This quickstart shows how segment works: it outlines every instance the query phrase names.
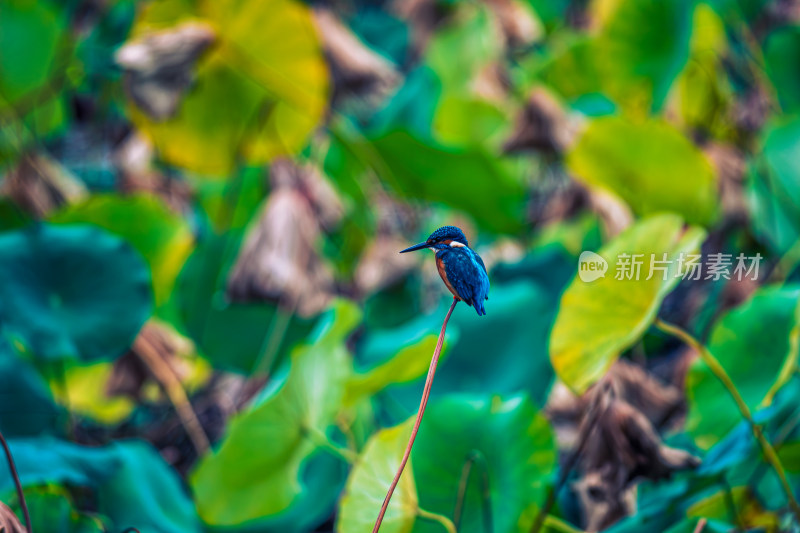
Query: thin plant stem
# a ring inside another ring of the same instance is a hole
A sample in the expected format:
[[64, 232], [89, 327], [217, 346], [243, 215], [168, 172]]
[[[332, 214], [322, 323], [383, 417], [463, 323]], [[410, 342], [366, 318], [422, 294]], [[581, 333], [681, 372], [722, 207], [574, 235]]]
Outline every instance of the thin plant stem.
[[463, 467], [459, 484], [454, 512], [454, 525], [458, 530], [463, 515], [464, 503], [470, 475], [475, 467], [479, 470], [479, 477], [480, 491], [482, 506], [482, 516], [484, 533], [493, 533], [493, 525], [488, 470], [485, 459], [482, 453], [477, 450], [473, 450], [468, 456], [466, 461]]
[[724, 368], [708, 349], [690, 334], [681, 328], [658, 319], [655, 322], [655, 326], [665, 332], [678, 338], [696, 350], [703, 361], [722, 384], [731, 396], [745, 419], [749, 424], [754, 435], [760, 446], [765, 459], [770, 464], [777, 474], [796, 520], [800, 524], [800, 508], [789, 483], [783, 466], [775, 450], [763, 433], [762, 429], [755, 421], [749, 408], [741, 396], [737, 388]]
[[454, 524], [450, 519], [445, 516], [440, 514], [427, 511], [417, 507], [417, 515], [421, 518], [426, 519], [440, 523], [447, 531], [449, 533], [458, 533]]
[[24, 516], [26, 524], [26, 529], [28, 533], [32, 533], [33, 529], [32, 528], [30, 516], [28, 508], [22, 487], [11, 451], [2, 433], [0, 433], [0, 442], [5, 452], [10, 472], [14, 482], [16, 490]]
[[584, 419], [584, 423], [580, 429], [577, 440], [578, 444], [566, 460], [560, 471], [559, 477], [555, 485], [549, 489], [545, 503], [539, 512], [531, 528], [531, 533], [539, 533], [546, 521], [551, 510], [555, 504], [556, 496], [565, 484], [570, 473], [577, 463], [579, 458], [583, 453], [589, 441], [590, 436], [594, 430], [600, 417], [598, 415], [598, 409], [601, 397], [607, 392], [606, 382], [602, 381], [596, 385], [597, 390], [591, 404], [587, 410]]
[[720, 483], [723, 487], [723, 493], [725, 504], [728, 509], [728, 512], [735, 526], [735, 531], [740, 532], [745, 530], [745, 526], [741, 516], [736, 506], [733, 494], [733, 489], [723, 473], [719, 475], [719, 479]]
[[174, 407], [180, 421], [187, 433], [198, 455], [201, 456], [210, 450], [210, 444], [207, 436], [178, 377], [172, 367], [158, 354], [157, 350], [141, 332], [134, 341], [134, 350], [159, 383]]
[[294, 305], [291, 306], [291, 310], [284, 310], [279, 304], [276, 308], [275, 314], [263, 344], [263, 348], [260, 353], [251, 373], [251, 379], [255, 379], [268, 377], [285, 336], [294, 313]]
[[[430, 365], [415, 423], [406, 448], [400, 465], [389, 488], [375, 523], [372, 533], [378, 533], [383, 519], [394, 491], [398, 483], [409, 457], [424, 414], [438, 362], [443, 345], [446, 328], [452, 313], [459, 300], [454, 298], [445, 318], [443, 323]], [[455, 533], [455, 529], [453, 526], [453, 533]]]
[[705, 527], [707, 523], [707, 519], [705, 518], [701, 518], [698, 522], [695, 529], [694, 528], [694, 533], [701, 533]]
[[75, 426], [68, 385], [66, 376], [65, 361], [62, 359], [52, 364], [51, 368], [54, 374], [54, 380], [57, 381], [61, 398], [61, 402], [66, 411], [65, 430], [67, 436], [74, 439], [75, 433]]
[[245, 394], [251, 394], [256, 387], [260, 389], [269, 379], [273, 365], [279, 353], [280, 348], [284, 340], [295, 311], [297, 298], [286, 310], [279, 301], [267, 332], [263, 340], [258, 356], [246, 381], [239, 389], [235, 395], [233, 403], [237, 410], [244, 408], [245, 400], [249, 401], [253, 398], [247, 398]]

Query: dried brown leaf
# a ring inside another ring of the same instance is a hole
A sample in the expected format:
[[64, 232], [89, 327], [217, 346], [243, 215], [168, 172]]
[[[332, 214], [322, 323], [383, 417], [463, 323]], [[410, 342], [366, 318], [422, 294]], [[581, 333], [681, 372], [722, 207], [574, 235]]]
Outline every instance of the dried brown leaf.
[[124, 83], [125, 88], [131, 98], [140, 109], [155, 120], [164, 120], [174, 115], [178, 108], [183, 93], [192, 83], [194, 65], [201, 55], [215, 41], [215, 33], [210, 26], [196, 22], [188, 22], [170, 29], [147, 34], [126, 43], [115, 53], [115, 61], [125, 70]]
[[523, 4], [515, 0], [487, 0], [487, 4], [490, 8], [499, 22], [507, 43], [509, 47], [520, 47], [529, 45], [539, 40], [542, 36], [543, 30], [540, 23], [531, 10], [526, 8]]
[[[148, 346], [179, 380], [184, 380], [191, 370], [185, 358], [194, 353], [194, 347], [190, 341], [167, 326], [155, 320], [149, 320], [141, 329], [138, 337], [145, 339]], [[135, 342], [129, 351], [115, 361], [111, 375], [106, 385], [106, 392], [108, 396], [125, 395], [136, 399], [141, 398], [143, 390], [148, 381], [153, 379], [152, 369], [145, 362], [137, 349], [139, 345]]]
[[50, 212], [63, 205], [77, 202], [87, 197], [88, 193], [82, 182], [57, 162], [43, 154], [28, 154], [23, 157], [16, 167], [8, 173], [3, 188], [3, 192], [15, 201], [18, 205], [37, 218], [46, 217]]
[[726, 219], [735, 222], [746, 222], [748, 215], [748, 208], [744, 193], [744, 187], [746, 164], [744, 154], [733, 145], [713, 141], [708, 143], [703, 147], [703, 151], [712, 164], [718, 177], [718, 184], [722, 209]]
[[26, 528], [21, 523], [16, 515], [8, 506], [1, 502], [0, 503], [0, 532], [5, 533], [26, 533]]
[[121, 191], [126, 193], [145, 192], [158, 196], [176, 213], [184, 213], [189, 211], [192, 198], [192, 187], [185, 181], [167, 176], [154, 165], [154, 149], [151, 141], [133, 131], [120, 145], [114, 154], [114, 160], [120, 172], [120, 180], [119, 184]]
[[393, 64], [382, 56], [374, 52], [346, 27], [330, 9], [318, 7], [313, 10], [315, 22], [323, 41], [323, 46], [334, 80], [334, 101], [350, 96], [366, 99], [369, 104], [377, 104], [395, 89], [401, 80], [401, 76]]
[[[699, 460], [687, 452], [664, 444], [649, 419], [639, 409], [618, 396], [617, 391], [624, 389], [624, 378], [605, 379], [590, 394], [599, 395], [592, 403], [596, 407], [589, 412], [583, 422], [583, 427], [592, 429], [581, 433], [581, 438], [586, 439], [581, 460], [582, 478], [575, 486], [583, 505], [587, 531], [598, 531], [612, 524], [621, 518], [634, 512], [630, 498], [638, 480], [644, 478], [654, 480], [669, 478], [674, 471], [697, 467]], [[647, 388], [647, 384], [643, 382], [641, 389]], [[639, 399], [648, 396], [639, 394]]]
[[416, 267], [417, 261], [409, 254], [401, 254], [397, 252], [408, 245], [407, 240], [398, 236], [377, 237], [366, 249], [360, 260], [355, 272], [355, 280], [360, 294], [365, 295], [395, 283]]
[[569, 147], [575, 140], [579, 127], [577, 120], [570, 118], [564, 108], [552, 94], [544, 88], [540, 87], [533, 90], [516, 120], [514, 130], [509, 138], [504, 144], [504, 150], [509, 153], [519, 152], [528, 150], [532, 151], [555, 154], [561, 153]]
[[273, 162], [270, 175], [273, 189], [249, 231], [228, 281], [228, 293], [235, 300], [273, 300], [297, 311], [302, 316], [311, 316], [325, 308], [335, 293], [333, 273], [317, 250], [322, 230], [338, 222], [342, 212], [342, 206], [335, 193], [316, 170], [309, 166], [299, 167], [286, 159]]

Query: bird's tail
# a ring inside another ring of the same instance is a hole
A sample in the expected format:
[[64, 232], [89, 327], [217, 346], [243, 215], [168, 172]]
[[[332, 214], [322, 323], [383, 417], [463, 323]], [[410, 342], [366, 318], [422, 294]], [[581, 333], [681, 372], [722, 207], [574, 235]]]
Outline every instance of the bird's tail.
[[486, 315], [486, 313], [483, 302], [481, 301], [477, 301], [477, 299], [474, 303], [474, 307], [478, 315], [481, 316]]

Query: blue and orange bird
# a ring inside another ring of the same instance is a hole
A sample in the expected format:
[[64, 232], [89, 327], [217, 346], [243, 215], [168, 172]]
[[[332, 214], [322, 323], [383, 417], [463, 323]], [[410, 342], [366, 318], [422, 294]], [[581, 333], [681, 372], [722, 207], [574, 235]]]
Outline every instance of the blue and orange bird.
[[426, 241], [404, 249], [399, 253], [404, 253], [427, 248], [435, 251], [435, 258], [439, 274], [447, 287], [456, 299], [462, 301], [473, 307], [479, 315], [485, 315], [484, 300], [488, 300], [489, 280], [484, 263], [480, 256], [468, 246], [468, 242], [462, 230], [454, 226], [444, 226], [433, 232]]

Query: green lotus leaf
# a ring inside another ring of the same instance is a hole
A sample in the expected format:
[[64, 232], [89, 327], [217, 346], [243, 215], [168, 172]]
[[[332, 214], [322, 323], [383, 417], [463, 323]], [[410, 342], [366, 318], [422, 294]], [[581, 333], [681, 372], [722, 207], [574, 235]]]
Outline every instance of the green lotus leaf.
[[[548, 486], [556, 469], [557, 459], [554, 436], [549, 424], [525, 395], [505, 397], [451, 395], [431, 405], [426, 413], [412, 453], [411, 461], [421, 509], [453, 518], [454, 506], [465, 464], [472, 459], [471, 473], [464, 497], [460, 531], [477, 533], [484, 531], [481, 476], [488, 476], [489, 503], [495, 531], [514, 531], [523, 512], [533, 505], [543, 506]], [[415, 533], [441, 531], [441, 524], [419, 520], [414, 528]]]
[[[48, 437], [31, 439], [12, 439], [9, 443], [24, 488], [55, 484], [95, 491], [99, 513], [109, 518], [115, 531], [134, 526], [142, 531], [158, 531], [166, 533], [199, 533], [199, 522], [192, 503], [182, 486], [177, 473], [172, 470], [150, 444], [140, 441], [128, 441], [101, 447], [84, 446]], [[11, 494], [14, 490], [13, 480], [6, 470], [0, 473], [0, 494]]]
[[568, 35], [554, 46], [552, 56], [539, 65], [541, 78], [567, 100], [576, 100], [581, 97], [598, 93], [608, 97], [631, 116], [644, 116], [654, 109], [660, 109], [675, 79], [686, 64], [689, 57], [692, 22], [690, 4], [684, 0], [652, 0], [624, 1], [609, 0], [592, 2], [591, 7], [598, 30], [594, 35]]
[[56, 406], [52, 395], [48, 389], [47, 384], [31, 363], [16, 354], [8, 343], [0, 337], [0, 430], [6, 438], [35, 435], [46, 432], [52, 432], [57, 426], [61, 412]]
[[759, 153], [751, 166], [748, 183], [749, 189], [748, 197], [751, 217], [754, 232], [771, 250], [780, 254], [787, 254], [794, 264], [798, 260], [796, 246], [800, 230], [800, 164], [794, 156], [800, 148], [800, 121], [796, 118], [781, 118], [770, 124], [763, 130]]
[[128, 348], [151, 312], [152, 302], [149, 271], [141, 256], [122, 240], [102, 230], [87, 226], [54, 226], [45, 224], [0, 234], [0, 326], [6, 336], [18, 341], [37, 356], [47, 359], [76, 358], [86, 361], [117, 358]]
[[0, 76], [0, 164], [17, 157], [28, 144], [60, 128], [65, 120], [65, 101], [61, 87], [65, 84], [56, 78], [62, 76], [73, 52], [68, 44], [68, 22], [58, 3], [43, 0], [38, 2], [14, 1], [3, 2], [0, 20]]
[[650, 101], [655, 109], [660, 108], [674, 80], [688, 60], [692, 26], [691, 3], [684, 0], [639, 0], [634, 1], [610, 2], [613, 6], [607, 19], [603, 24], [597, 41], [596, 56], [604, 74], [604, 84], [609, 94], [620, 106], [638, 108], [642, 103]]
[[371, 145], [364, 145], [361, 149], [374, 150], [381, 161], [378, 169], [382, 178], [399, 193], [407, 197], [443, 203], [449, 206], [469, 213], [480, 224], [489, 230], [497, 232], [515, 232], [520, 230], [525, 196], [521, 168], [508, 159], [500, 158], [481, 147], [461, 148], [449, 148], [433, 145], [416, 138], [403, 131], [394, 131], [373, 139]]
[[351, 371], [348, 352], [344, 345], [345, 338], [361, 318], [355, 305], [341, 302], [323, 317], [307, 345], [294, 352], [288, 377], [276, 388], [270, 389], [251, 406], [232, 420], [218, 450], [203, 457], [190, 479], [200, 515], [208, 524], [222, 526], [240, 525], [278, 513], [288, 508], [303, 490], [300, 480], [300, 469], [304, 462], [316, 449], [340, 407], [346, 381]]
[[800, 29], [796, 26], [786, 26], [777, 29], [769, 34], [764, 45], [764, 58], [768, 72], [776, 90], [783, 111], [789, 113], [797, 110], [800, 105], [800, 76], [794, 67], [800, 59]]
[[687, 509], [686, 514], [688, 518], [701, 518], [724, 520], [730, 521], [730, 508], [736, 509], [736, 517], [733, 521], [748, 529], [759, 529], [767, 531], [778, 531], [780, 519], [776, 512], [767, 511], [748, 486], [738, 486], [731, 488], [724, 488], [696, 502]]
[[[277, 313], [283, 313], [274, 302], [230, 302], [225, 295], [225, 285], [229, 268], [234, 259], [239, 240], [230, 233], [220, 237], [210, 237], [199, 244], [187, 261], [177, 281], [173, 297], [177, 319], [196, 344], [198, 351], [210, 361], [214, 368], [248, 374], [252, 372], [257, 361], [269, 344], [274, 322], [285, 319]], [[288, 320], [283, 338], [276, 351], [275, 366], [293, 345], [306, 338], [313, 326], [312, 320], [291, 316]]]
[[[70, 494], [64, 487], [56, 485], [35, 487], [25, 490], [26, 501], [29, 509], [32, 529], [40, 533], [103, 533], [106, 529], [101, 517], [82, 513], [76, 510]], [[10, 507], [16, 511], [18, 516], [22, 516], [21, 509], [16, 501]]]
[[49, 377], [50, 387], [57, 403], [73, 413], [106, 425], [112, 425], [117, 424], [129, 417], [136, 407], [136, 402], [133, 398], [123, 395], [109, 396], [107, 389], [114, 367], [112, 362], [104, 361], [84, 363], [70, 361], [64, 364], [63, 373]]
[[[729, 375], [745, 402], [754, 410], [763, 403], [768, 403], [772, 392], [781, 386], [797, 368], [797, 330], [800, 326], [797, 301], [800, 296], [800, 288], [794, 285], [783, 287], [766, 287], [759, 290], [746, 302], [725, 314], [714, 326], [707, 346]], [[734, 401], [708, 367], [699, 358], [693, 362], [685, 380], [689, 410], [686, 425], [687, 429], [701, 448], [707, 449], [720, 440], [741, 421], [741, 415]]]

